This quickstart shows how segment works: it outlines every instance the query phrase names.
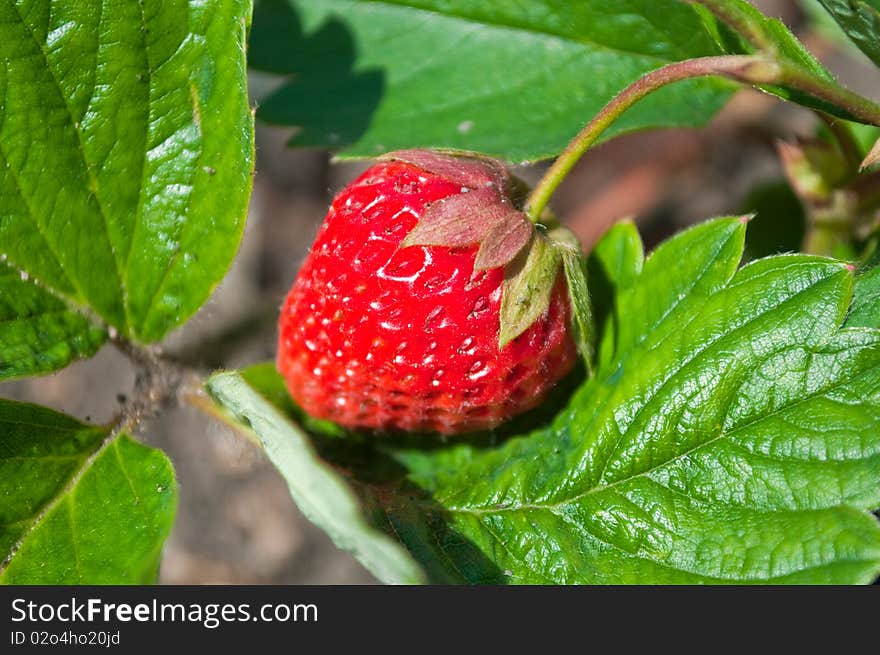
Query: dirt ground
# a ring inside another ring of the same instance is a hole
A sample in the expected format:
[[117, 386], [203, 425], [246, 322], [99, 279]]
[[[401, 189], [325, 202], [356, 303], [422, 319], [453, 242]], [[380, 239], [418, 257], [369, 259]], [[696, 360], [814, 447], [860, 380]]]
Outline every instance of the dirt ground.
[[[285, 483], [251, 443], [191, 407], [181, 407], [142, 424], [139, 438], [166, 451], [175, 464], [180, 486], [180, 505], [174, 531], [166, 547], [160, 582], [175, 584], [238, 583], [323, 584], [374, 583], [374, 578], [302, 516], [289, 498]], [[636, 216], [649, 246], [687, 224], [713, 216], [748, 210], [744, 201], [758, 182], [783, 178], [774, 153], [774, 138], [810, 132], [814, 118], [807, 112], [751, 91], [739, 94], [708, 129], [659, 131], [620, 138], [589, 153], [562, 187], [552, 204], [588, 246], [614, 221], [625, 216]], [[364, 164], [332, 164], [323, 151], [290, 150], [283, 145], [290, 131], [259, 126], [257, 134], [257, 171], [245, 238], [232, 270], [200, 313], [166, 342], [165, 348], [209, 369], [237, 367], [273, 358], [275, 349], [275, 321], [282, 298], [310, 244], [331, 196], [356, 174]], [[0, 385], [1, 396], [37, 402], [94, 422], [108, 421], [131, 392], [134, 376], [126, 358], [108, 345], [92, 360], [79, 362], [52, 376]], [[866, 61], [840, 54], [818, 39], [807, 42], [849, 86], [868, 95], [880, 95], [880, 76]], [[767, 12], [797, 22], [798, 15], [790, 1], [758, 2]], [[538, 180], [542, 165], [517, 170], [528, 182]], [[252, 86], [257, 95], [267, 80], [253, 76]]]

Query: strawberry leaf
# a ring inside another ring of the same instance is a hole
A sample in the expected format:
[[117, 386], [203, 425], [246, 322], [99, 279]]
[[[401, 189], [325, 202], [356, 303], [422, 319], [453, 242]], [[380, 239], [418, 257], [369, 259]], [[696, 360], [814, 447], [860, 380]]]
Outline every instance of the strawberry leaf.
[[880, 66], [880, 0], [819, 0], [853, 42], [866, 55], [878, 66]]
[[[290, 144], [298, 146], [327, 146], [341, 149], [341, 156], [373, 156], [394, 148], [444, 147], [483, 152], [514, 161], [542, 159], [559, 154], [586, 118], [595, 114], [616, 94], [645, 73], [673, 61], [722, 53], [700, 14], [682, 0], [579, 1], [475, 2], [468, 0], [387, 0], [368, 2], [345, 0], [264, 0], [256, 6], [248, 60], [251, 67], [285, 76], [284, 82], [261, 99], [257, 116], [266, 122], [299, 127]], [[655, 126], [691, 126], [705, 124], [730, 96], [732, 85], [716, 78], [674, 84], [636, 106], [608, 132], [607, 136]]]
[[616, 299], [624, 290], [630, 288], [641, 272], [644, 258], [643, 245], [635, 224], [631, 221], [627, 220], [614, 225], [603, 238], [595, 246], [588, 260], [588, 279], [593, 301], [592, 305], [596, 315], [594, 322], [597, 329], [598, 357], [598, 367], [608, 366], [614, 355], [620, 326], [626, 318], [619, 314]]
[[308, 434], [289, 418], [291, 413], [298, 413], [307, 425], [330, 434], [337, 433], [332, 425], [310, 422], [293, 404], [282, 385], [277, 388], [278, 376], [272, 365], [251, 368], [243, 377], [236, 373], [219, 373], [212, 377], [208, 387], [223, 412], [219, 417], [236, 425], [259, 443], [288, 483], [291, 495], [306, 516], [326, 531], [340, 547], [352, 551], [373, 574], [386, 583], [414, 583], [422, 581], [424, 576], [420, 568], [406, 551], [370, 523], [381, 522], [381, 513], [367, 518], [362, 514], [363, 506], [347, 483], [319, 457]]
[[0, 262], [0, 380], [49, 372], [61, 368], [77, 357], [87, 357], [92, 355], [106, 339], [106, 331], [86, 315], [41, 288], [26, 275]]
[[196, 312], [228, 269], [241, 238], [251, 183], [253, 160], [253, 118], [248, 105], [244, 46], [251, 9], [250, 0], [192, 0], [125, 2], [62, 0], [36, 3], [0, 0], [0, 199], [0, 256], [73, 311], [83, 308], [125, 337], [144, 342], [158, 340]]
[[[844, 325], [853, 298], [854, 276], [849, 264], [807, 255], [773, 256], [739, 267], [747, 223], [740, 218], [713, 220], [673, 237], [642, 262], [630, 225], [617, 226], [598, 246], [590, 262], [590, 284], [601, 332], [597, 372], [562, 403], [544, 408], [553, 417], [514, 423], [495, 433], [437, 443], [427, 437], [384, 438], [331, 434], [313, 423], [311, 438], [325, 461], [345, 473], [370, 519], [405, 546], [433, 581], [517, 583], [869, 583], [880, 573], [880, 525], [870, 512], [880, 505], [880, 330]], [[266, 365], [260, 377], [228, 373], [210, 379], [208, 389], [223, 405], [236, 401], [236, 422], [259, 426], [267, 409], [254, 398], [276, 405], [271, 424], [288, 430], [298, 415], [284, 392], [284, 382]]]
[[857, 277], [854, 296], [851, 308], [846, 324], [851, 327], [863, 327], [880, 328], [880, 266], [877, 266]]
[[127, 435], [99, 426], [87, 425], [43, 407], [0, 399], [0, 584], [152, 584], [156, 579], [162, 546], [172, 527], [177, 501], [177, 489], [171, 462], [160, 451], [141, 445]]

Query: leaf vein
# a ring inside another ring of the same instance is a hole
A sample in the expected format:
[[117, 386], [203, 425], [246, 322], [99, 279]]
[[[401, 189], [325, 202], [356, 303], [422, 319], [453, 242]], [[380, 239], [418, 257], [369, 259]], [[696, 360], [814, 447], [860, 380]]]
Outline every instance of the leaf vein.
[[111, 430], [91, 454], [87, 457], [79, 468], [72, 472], [65, 485], [60, 489], [56, 495], [45, 504], [27, 530], [21, 535], [0, 564], [0, 582], [6, 568], [14, 558], [21, 546], [59, 504], [70, 497], [75, 490], [76, 486], [98, 457], [120, 434], [117, 430]]
[[[110, 235], [108, 216], [99, 196], [97, 179], [85, 153], [85, 148], [82, 136], [68, 98], [52, 66], [44, 43], [39, 40], [25, 20], [17, 3], [12, 3], [16, 14], [25, 32], [41, 53], [46, 68], [65, 107], [69, 121], [77, 140], [78, 152], [82, 160], [84, 171], [94, 192], [89, 196], [94, 198], [115, 267], [115, 273], [120, 289], [120, 294], [125, 298], [125, 289], [121, 275], [116, 249]], [[99, 3], [103, 9], [103, 0]], [[19, 191], [21, 194], [21, 188], [19, 184]], [[11, 172], [12, 167], [8, 166]]]

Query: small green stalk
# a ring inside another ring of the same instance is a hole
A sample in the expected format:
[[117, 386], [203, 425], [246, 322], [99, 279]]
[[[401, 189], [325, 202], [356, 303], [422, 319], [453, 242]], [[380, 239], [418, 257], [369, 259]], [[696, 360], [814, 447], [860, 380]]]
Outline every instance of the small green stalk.
[[871, 125], [880, 125], [880, 105], [849, 90], [833, 81], [817, 77], [812, 73], [800, 67], [789, 62], [778, 62], [780, 74], [777, 80], [773, 84], [786, 86], [808, 94], [818, 99], [826, 101], [849, 112], [855, 118]]
[[773, 36], [766, 31], [765, 24], [744, 8], [738, 0], [691, 0], [696, 4], [702, 5], [741, 36], [760, 52], [777, 63], [781, 69], [779, 79], [772, 83], [785, 86], [798, 90], [847, 110], [854, 118], [875, 125], [880, 125], [880, 105], [850, 91], [832, 79], [823, 79], [801, 65], [798, 61], [787, 58], [783, 53], [779, 52]]

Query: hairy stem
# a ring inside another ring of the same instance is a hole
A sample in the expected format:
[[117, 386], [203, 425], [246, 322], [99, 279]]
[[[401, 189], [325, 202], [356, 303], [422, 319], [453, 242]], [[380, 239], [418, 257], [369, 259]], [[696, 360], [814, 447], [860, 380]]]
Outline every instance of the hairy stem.
[[733, 0], [692, 0], [693, 4], [700, 4], [738, 33], [767, 57], [777, 62], [781, 69], [779, 79], [772, 83], [793, 88], [830, 103], [835, 106], [847, 110], [855, 119], [874, 125], [880, 125], [880, 105], [848, 90], [829, 77], [825, 78], [806, 68], [798, 61], [786, 56], [784, 52], [779, 52], [776, 40], [767, 32], [759, 14], [754, 14], [744, 9], [740, 2]]
[[699, 58], [673, 63], [648, 73], [618, 94], [589, 122], [560, 155], [530, 195], [526, 203], [526, 214], [532, 222], [538, 222], [551, 196], [587, 149], [594, 144], [604, 131], [626, 111], [640, 100], [660, 88], [671, 83], [692, 78], [713, 75], [723, 75], [739, 81], [755, 84], [773, 83], [780, 75], [779, 65], [763, 56], [737, 55]]
[[780, 73], [778, 79], [771, 83], [789, 87], [830, 103], [835, 106], [844, 109], [861, 122], [874, 125], [880, 125], [880, 104], [863, 97], [841, 86], [835, 82], [818, 77], [809, 71], [788, 62], [779, 62]]
[[713, 75], [721, 75], [752, 86], [781, 85], [799, 91], [847, 110], [854, 117], [869, 124], [880, 125], [880, 105], [848, 90], [832, 81], [819, 78], [798, 66], [762, 55], [731, 55], [699, 58], [673, 63], [648, 73], [625, 89], [609, 102], [580, 132], [557, 159], [532, 192], [526, 203], [526, 214], [532, 222], [538, 223], [549, 199], [580, 158], [621, 115], [644, 97], [666, 85], [687, 79]]
[[131, 361], [135, 368], [135, 382], [134, 395], [110, 424], [119, 429], [131, 429], [145, 418], [156, 414], [164, 408], [179, 403], [180, 399], [187, 396], [191, 389], [201, 387], [201, 375], [199, 371], [180, 362], [164, 357], [156, 350], [141, 346], [124, 339], [113, 339], [112, 344]]

